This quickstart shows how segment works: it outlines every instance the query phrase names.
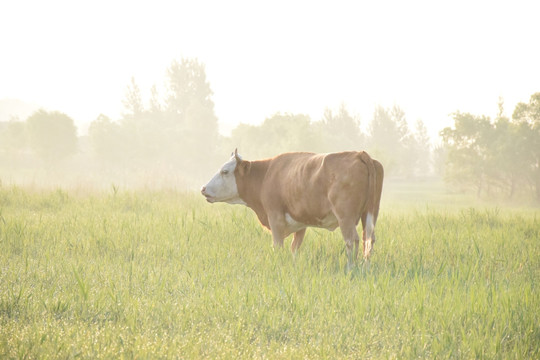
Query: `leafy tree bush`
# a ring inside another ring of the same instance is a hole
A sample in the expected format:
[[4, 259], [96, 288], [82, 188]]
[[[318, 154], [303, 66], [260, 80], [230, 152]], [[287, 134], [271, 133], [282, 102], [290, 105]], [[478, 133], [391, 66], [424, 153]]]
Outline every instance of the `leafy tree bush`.
[[536, 194], [536, 198], [540, 202], [540, 93], [532, 94], [529, 104], [520, 103], [516, 106], [511, 120], [503, 116], [502, 102], [499, 103], [499, 113], [496, 119], [492, 121], [489, 117], [457, 112], [453, 114], [454, 126], [445, 128], [441, 132], [447, 155], [447, 161], [445, 171], [445, 179], [451, 184], [456, 185], [463, 189], [475, 188], [477, 195], [502, 193], [512, 198], [518, 189], [523, 193], [527, 193], [529, 188]]
[[26, 122], [30, 145], [37, 155], [41, 157], [47, 164], [54, 164], [69, 156], [74, 154], [77, 150], [77, 131], [73, 120], [65, 114], [57, 111], [48, 112], [44, 110], [39, 110], [28, 118]]
[[536, 199], [540, 202], [540, 91], [531, 96], [529, 103], [519, 103], [516, 107], [512, 116], [513, 121], [516, 125], [515, 136], [520, 145], [517, 151], [519, 158], [523, 163], [521, 171], [528, 182], [534, 189], [536, 195]]

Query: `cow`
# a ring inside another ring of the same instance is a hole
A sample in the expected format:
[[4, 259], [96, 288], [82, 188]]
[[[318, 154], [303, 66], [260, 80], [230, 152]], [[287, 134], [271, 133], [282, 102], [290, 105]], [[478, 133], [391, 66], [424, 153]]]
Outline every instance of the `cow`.
[[250, 161], [244, 160], [238, 153], [236, 148], [230, 159], [208, 183], [201, 188], [201, 193], [209, 203], [221, 202], [246, 205], [254, 211], [261, 224], [271, 231], [274, 247], [282, 247], [285, 238], [294, 232], [291, 250], [295, 255], [303, 240], [307, 227], [323, 228], [332, 231], [339, 226], [346, 245], [349, 266], [353, 265], [358, 256], [359, 238], [356, 228], [361, 219], [363, 229], [363, 254], [365, 259], [369, 258], [375, 238], [374, 229], [378, 217], [384, 173], [382, 165], [364, 152], [353, 151], [336, 153], [320, 154], [301, 152], [284, 153], [269, 159]]

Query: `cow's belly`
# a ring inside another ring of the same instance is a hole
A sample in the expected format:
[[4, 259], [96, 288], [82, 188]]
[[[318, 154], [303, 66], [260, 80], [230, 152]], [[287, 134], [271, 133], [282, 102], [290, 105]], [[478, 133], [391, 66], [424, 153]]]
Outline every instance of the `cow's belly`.
[[338, 222], [334, 214], [330, 212], [330, 213], [320, 220], [316, 218], [309, 222], [310, 223], [305, 223], [297, 221], [288, 213], [285, 214], [285, 218], [288, 226], [288, 230], [292, 233], [298, 231], [307, 227], [314, 227], [327, 229], [331, 231], [335, 230], [338, 226]]
[[333, 213], [329, 213], [327, 216], [320, 221], [320, 225], [316, 226], [322, 228], [327, 229], [332, 231], [336, 229], [338, 226], [338, 221], [336, 217], [335, 217]]

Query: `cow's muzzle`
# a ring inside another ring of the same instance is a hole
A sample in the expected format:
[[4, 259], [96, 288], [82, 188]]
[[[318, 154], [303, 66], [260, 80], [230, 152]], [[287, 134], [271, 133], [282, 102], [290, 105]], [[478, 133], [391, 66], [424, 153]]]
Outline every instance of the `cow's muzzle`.
[[203, 186], [201, 189], [201, 194], [205, 197], [208, 202], [213, 203], [214, 201], [212, 196], [206, 192], [206, 186]]

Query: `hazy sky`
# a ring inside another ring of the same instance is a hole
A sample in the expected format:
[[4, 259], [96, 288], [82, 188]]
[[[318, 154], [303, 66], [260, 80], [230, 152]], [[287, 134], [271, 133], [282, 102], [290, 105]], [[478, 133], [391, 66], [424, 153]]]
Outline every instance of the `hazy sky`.
[[65, 112], [79, 124], [88, 123], [102, 113], [117, 119], [122, 111], [122, 100], [131, 77], [135, 77], [147, 102], [151, 86], [156, 84], [163, 94], [166, 69], [175, 58], [195, 57], [205, 64], [208, 79], [214, 92], [215, 109], [222, 131], [228, 131], [240, 122], [257, 124], [278, 111], [309, 114], [314, 121], [320, 119], [326, 106], [336, 110], [342, 102], [366, 124], [370, 121], [375, 105], [391, 106], [396, 103], [403, 108], [410, 123], [422, 118], [432, 134], [451, 123], [448, 114], [457, 110], [495, 116], [500, 95], [505, 99], [507, 115], [511, 115], [516, 102], [529, 100], [530, 95], [540, 90], [540, 1], [335, 1], [113, 1], [4, 0], [0, 4], [0, 98], [16, 98]]

